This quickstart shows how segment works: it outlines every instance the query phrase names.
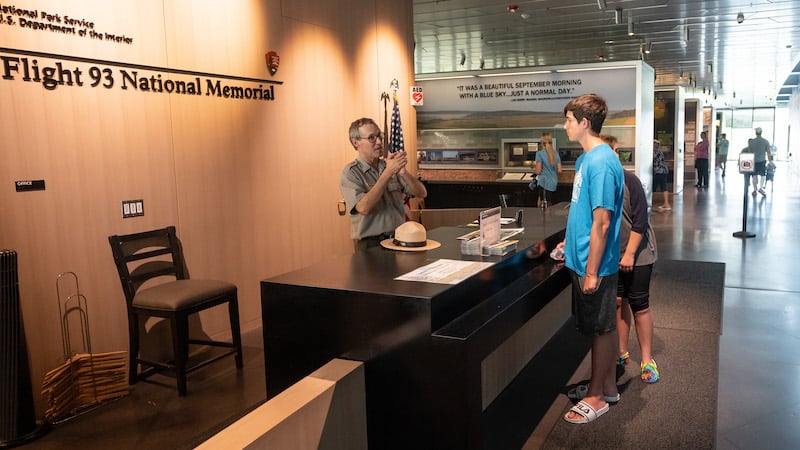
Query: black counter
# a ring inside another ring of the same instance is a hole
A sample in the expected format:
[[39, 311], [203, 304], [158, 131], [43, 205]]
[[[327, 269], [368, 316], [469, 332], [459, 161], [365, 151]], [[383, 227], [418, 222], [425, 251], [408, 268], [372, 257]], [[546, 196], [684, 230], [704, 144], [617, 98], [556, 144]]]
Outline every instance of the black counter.
[[[481, 361], [570, 284], [566, 270], [548, 258], [549, 251], [563, 239], [567, 212], [561, 208], [528, 209], [524, 213], [525, 230], [515, 254], [487, 257], [461, 255], [457, 237], [475, 228], [445, 227], [428, 231], [428, 237], [443, 243], [440, 248], [423, 252], [400, 252], [377, 248], [341, 257], [262, 281], [261, 294], [267, 392], [269, 399], [335, 357], [365, 361], [369, 448], [481, 448]], [[494, 265], [456, 285], [401, 281], [394, 278], [440, 259], [493, 261]], [[502, 216], [512, 217], [518, 208], [506, 208]]]
[[[480, 207], [485, 208], [501, 206], [500, 195], [506, 196], [506, 204], [510, 207], [535, 207], [537, 203], [536, 193], [529, 189], [528, 182], [516, 181], [435, 181], [423, 180], [428, 195], [425, 199], [425, 208], [465, 208]], [[555, 192], [551, 193], [551, 203], [568, 202], [571, 194], [572, 184], [559, 183]]]

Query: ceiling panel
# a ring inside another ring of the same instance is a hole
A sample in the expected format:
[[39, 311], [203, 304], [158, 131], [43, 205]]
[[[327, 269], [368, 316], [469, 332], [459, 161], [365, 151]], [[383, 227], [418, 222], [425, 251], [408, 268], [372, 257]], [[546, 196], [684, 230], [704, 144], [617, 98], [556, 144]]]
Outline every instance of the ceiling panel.
[[745, 0], [701, 1], [653, 0], [539, 0], [514, 2], [491, 0], [414, 0], [415, 70], [417, 74], [466, 71], [643, 59], [656, 70], [656, 86], [682, 85], [699, 94], [707, 91], [709, 101], [720, 107], [774, 106], [778, 98], [785, 101], [787, 96], [776, 97], [797, 85], [797, 67], [800, 62], [800, 0], [751, 1]]

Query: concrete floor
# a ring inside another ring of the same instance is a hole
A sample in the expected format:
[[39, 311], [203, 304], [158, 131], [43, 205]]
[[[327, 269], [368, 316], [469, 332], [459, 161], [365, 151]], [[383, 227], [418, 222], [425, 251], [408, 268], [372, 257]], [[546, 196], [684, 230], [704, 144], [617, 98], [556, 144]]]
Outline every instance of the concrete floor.
[[[717, 449], [800, 449], [800, 430], [797, 410], [791, 406], [800, 402], [800, 362], [794, 357], [800, 344], [800, 275], [792, 270], [800, 250], [800, 170], [783, 161], [779, 166], [774, 186], [768, 184], [766, 196], [748, 197], [747, 229], [757, 235], [749, 239], [735, 238], [732, 234], [743, 229], [743, 177], [732, 170], [723, 179], [719, 172], [712, 174], [709, 189], [698, 190], [688, 181], [684, 190], [672, 197], [672, 211], [664, 211], [654, 208], [651, 219], [657, 234], [660, 258], [723, 262], [727, 264], [720, 356], [717, 425]], [[237, 375], [231, 361], [218, 363], [191, 376], [189, 380], [189, 395], [182, 399], [177, 397], [171, 380], [168, 388], [146, 383], [137, 383], [131, 396], [109, 404], [54, 428], [46, 435], [25, 447], [39, 449], [90, 449], [191, 448], [218, 422], [245, 410], [264, 398], [263, 357], [260, 353], [260, 329], [246, 335], [245, 369]], [[658, 193], [654, 198], [654, 207], [662, 203]], [[664, 376], [677, 369], [664, 367]]]

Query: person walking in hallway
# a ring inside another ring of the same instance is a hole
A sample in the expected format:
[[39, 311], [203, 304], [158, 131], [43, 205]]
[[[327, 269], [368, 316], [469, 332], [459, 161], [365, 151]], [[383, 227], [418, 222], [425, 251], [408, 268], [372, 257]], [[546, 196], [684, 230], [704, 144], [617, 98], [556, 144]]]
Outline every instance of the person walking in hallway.
[[768, 141], [762, 137], [762, 128], [755, 128], [756, 137], [749, 140], [748, 146], [749, 150], [754, 156], [754, 172], [752, 176], [753, 184], [753, 188], [752, 195], [754, 196], [759, 192], [762, 196], [766, 196], [765, 185], [766, 187], [766, 170], [767, 160], [772, 161], [771, 147]]
[[670, 195], [668, 188], [668, 181], [669, 169], [666, 163], [664, 155], [660, 148], [660, 142], [654, 139], [653, 144], [654, 151], [653, 158], [653, 192], [662, 192], [663, 198], [663, 203], [656, 208], [663, 210], [671, 210], [670, 201], [669, 202]]
[[709, 143], [707, 137], [707, 132], [703, 131], [701, 134], [701, 141], [695, 146], [695, 167], [697, 171], [697, 183], [695, 186], [699, 188], [708, 188], [709, 164]]
[[609, 403], [620, 399], [615, 376], [615, 355], [618, 344], [616, 330], [616, 292], [619, 262], [619, 232], [621, 220], [624, 184], [623, 169], [617, 155], [599, 136], [608, 108], [605, 100], [594, 94], [586, 94], [571, 100], [564, 108], [566, 134], [571, 141], [580, 143], [583, 152], [575, 162], [575, 174], [567, 225], [565, 241], [557, 245], [564, 249], [565, 260], [572, 282], [573, 313], [578, 331], [591, 337], [591, 376], [589, 385], [579, 385], [567, 394], [572, 398], [581, 400], [563, 417], [569, 423], [589, 423], [609, 411]]
[[726, 137], [726, 133], [722, 133], [717, 146], [716, 167], [722, 171], [721, 176], [725, 178], [726, 172], [726, 165], [729, 146], [729, 142]]

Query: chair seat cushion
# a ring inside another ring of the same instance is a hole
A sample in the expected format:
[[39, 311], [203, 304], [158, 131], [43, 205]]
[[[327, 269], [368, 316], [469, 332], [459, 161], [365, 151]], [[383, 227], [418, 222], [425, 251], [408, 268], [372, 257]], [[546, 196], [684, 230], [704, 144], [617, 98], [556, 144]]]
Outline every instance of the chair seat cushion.
[[171, 311], [187, 308], [204, 302], [209, 299], [221, 296], [230, 293], [235, 293], [237, 287], [229, 282], [212, 280], [189, 279], [191, 280], [176, 280], [141, 290], [137, 292], [132, 302], [134, 307]]

